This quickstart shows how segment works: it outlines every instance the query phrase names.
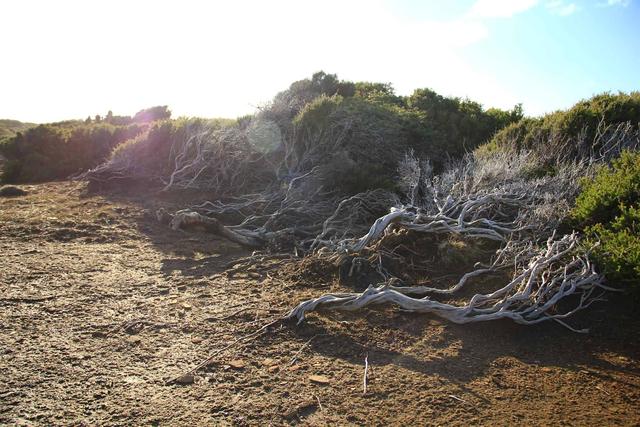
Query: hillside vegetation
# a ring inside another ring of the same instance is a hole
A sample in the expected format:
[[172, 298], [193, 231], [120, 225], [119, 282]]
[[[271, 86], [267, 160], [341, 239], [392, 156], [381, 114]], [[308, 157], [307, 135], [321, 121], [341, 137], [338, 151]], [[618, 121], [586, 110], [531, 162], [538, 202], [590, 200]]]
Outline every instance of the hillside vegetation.
[[566, 111], [558, 111], [541, 117], [533, 118], [528, 117], [508, 125], [498, 133], [484, 149], [530, 149], [543, 151], [548, 148], [550, 143], [559, 143], [566, 144], [568, 158], [582, 155], [591, 150], [597, 150], [601, 147], [592, 145], [594, 141], [605, 142], [598, 138], [599, 132], [604, 130], [603, 125], [612, 125], [622, 123], [629, 123], [636, 128], [640, 122], [640, 92], [636, 92], [615, 94], [607, 93], [600, 94], [579, 102]]
[[15, 136], [19, 132], [23, 132], [28, 129], [37, 125], [33, 123], [29, 123], [21, 122], [16, 120], [4, 119], [0, 119], [0, 142], [4, 139], [9, 138]]
[[428, 89], [418, 89], [410, 97], [397, 96], [390, 84], [341, 81], [334, 75], [318, 72], [310, 78], [295, 82], [286, 90], [279, 93], [255, 115], [242, 117], [234, 121], [181, 120], [153, 125], [150, 131], [114, 151], [107, 165], [92, 172], [92, 180], [125, 178], [144, 179], [163, 186], [214, 189], [220, 194], [242, 193], [257, 183], [263, 187], [314, 169], [316, 178], [326, 187], [343, 194], [353, 194], [370, 189], [381, 188], [396, 191], [397, 165], [408, 151], [415, 152], [417, 156], [429, 158], [436, 169], [442, 169], [450, 159], [458, 158], [487, 140], [499, 129], [522, 118], [522, 108], [516, 105], [513, 110], [485, 109], [478, 103], [469, 100], [441, 96]]
[[93, 118], [89, 117], [85, 120], [72, 120], [26, 127], [11, 137], [0, 141], [0, 152], [7, 160], [3, 167], [1, 180], [5, 182], [33, 182], [67, 178], [71, 174], [76, 174], [96, 165], [108, 157], [113, 148], [119, 144], [140, 134], [154, 121], [168, 119], [171, 113], [166, 107], [155, 107], [138, 112], [134, 117], [122, 116], [115, 116], [110, 112], [103, 118], [98, 115]]
[[[486, 109], [474, 101], [441, 96], [429, 89], [418, 89], [408, 96], [398, 96], [389, 84], [339, 80], [335, 75], [318, 72], [308, 79], [294, 82], [255, 114], [231, 120], [189, 118], [171, 119], [165, 107], [148, 110], [130, 118], [118, 117], [39, 126], [11, 139], [3, 148], [12, 166], [5, 171], [5, 179], [36, 180], [59, 178], [91, 168], [78, 176], [99, 187], [142, 182], [150, 189], [163, 190], [204, 190], [211, 198], [200, 205], [174, 213], [158, 212], [158, 218], [175, 229], [199, 226], [253, 249], [305, 255], [333, 266], [342, 279], [361, 293], [327, 295], [301, 303], [287, 316], [302, 321], [307, 313], [318, 308], [348, 310], [388, 302], [410, 311], [429, 312], [458, 323], [508, 318], [525, 325], [551, 319], [570, 327], [561, 320], [601, 299], [601, 293], [632, 284], [638, 276], [637, 251], [637, 153], [640, 143], [640, 93], [599, 94], [568, 109], [537, 118], [523, 117], [521, 105], [510, 110]], [[495, 291], [466, 300], [436, 300], [465, 291], [474, 280], [494, 283]], [[451, 277], [452, 268], [459, 281], [425, 282], [425, 277]], [[559, 300], [577, 299], [573, 309], [558, 309]]]

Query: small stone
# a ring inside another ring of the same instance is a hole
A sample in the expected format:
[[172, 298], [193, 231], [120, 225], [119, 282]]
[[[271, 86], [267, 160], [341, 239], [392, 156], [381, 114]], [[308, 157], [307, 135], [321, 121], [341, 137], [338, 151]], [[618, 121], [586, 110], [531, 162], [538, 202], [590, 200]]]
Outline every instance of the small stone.
[[330, 383], [330, 382], [329, 378], [323, 375], [312, 375], [308, 377], [310, 381], [317, 384], [326, 385]]
[[263, 366], [268, 367], [273, 365], [277, 362], [273, 359], [271, 358], [267, 358], [263, 360], [262, 363]]
[[176, 379], [176, 383], [184, 385], [194, 384], [195, 379], [194, 375], [190, 374], [186, 374]]
[[241, 360], [237, 359], [233, 360], [232, 359], [229, 363], [230, 366], [235, 369], [244, 369], [245, 365], [245, 362]]

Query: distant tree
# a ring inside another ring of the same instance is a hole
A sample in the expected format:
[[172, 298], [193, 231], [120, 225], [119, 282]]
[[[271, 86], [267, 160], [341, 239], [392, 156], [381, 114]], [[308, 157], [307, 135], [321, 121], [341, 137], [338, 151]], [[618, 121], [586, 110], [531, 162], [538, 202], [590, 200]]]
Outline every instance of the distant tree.
[[135, 114], [132, 120], [137, 123], [148, 123], [160, 120], [167, 119], [171, 118], [171, 112], [168, 108], [168, 106], [156, 106], [139, 111]]
[[511, 111], [511, 120], [514, 122], [520, 120], [524, 118], [524, 114], [523, 107], [522, 103], [517, 103]]

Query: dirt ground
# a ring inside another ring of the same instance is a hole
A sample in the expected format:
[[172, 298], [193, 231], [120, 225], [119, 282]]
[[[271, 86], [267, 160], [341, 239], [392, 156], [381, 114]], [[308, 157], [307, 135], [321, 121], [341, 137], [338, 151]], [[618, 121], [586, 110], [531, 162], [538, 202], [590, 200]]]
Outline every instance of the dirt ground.
[[[625, 297], [615, 297], [570, 320], [573, 326], [591, 328], [590, 334], [576, 334], [553, 322], [528, 328], [504, 321], [458, 326], [427, 315], [405, 314], [390, 308], [354, 314], [311, 314], [305, 324], [271, 327], [244, 344], [235, 345], [217, 355], [193, 377], [182, 377], [183, 384], [168, 383], [214, 353], [283, 313], [302, 300], [340, 287], [325, 271], [303, 271], [295, 261], [271, 259], [247, 268], [229, 268], [248, 253], [238, 246], [207, 234], [170, 231], [155, 220], [153, 213], [160, 205], [172, 209], [186, 206], [184, 201], [137, 193], [89, 195], [80, 183], [53, 183], [24, 187], [30, 195], [0, 200], [0, 425], [596, 425], [640, 425], [640, 320]], [[362, 394], [365, 356], [370, 366], [367, 393]]]

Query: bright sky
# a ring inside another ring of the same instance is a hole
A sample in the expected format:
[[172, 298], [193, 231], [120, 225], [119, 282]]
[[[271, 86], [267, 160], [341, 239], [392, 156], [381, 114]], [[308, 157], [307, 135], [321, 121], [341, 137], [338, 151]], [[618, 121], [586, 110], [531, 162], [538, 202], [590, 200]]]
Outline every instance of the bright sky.
[[399, 94], [410, 94], [414, 88], [429, 87], [442, 94], [472, 98], [487, 107], [509, 108], [522, 101], [526, 113], [533, 115], [568, 107], [578, 100], [603, 91], [640, 90], [640, 0], [473, 0], [465, 1], [413, 0], [279, 0], [187, 1], [8, 0], [0, 2], [0, 55], [0, 117], [37, 122], [46, 122], [106, 113], [129, 114], [153, 105], [169, 105], [175, 116], [233, 117], [251, 112], [293, 82], [320, 70], [337, 74], [341, 79], [391, 82]]

